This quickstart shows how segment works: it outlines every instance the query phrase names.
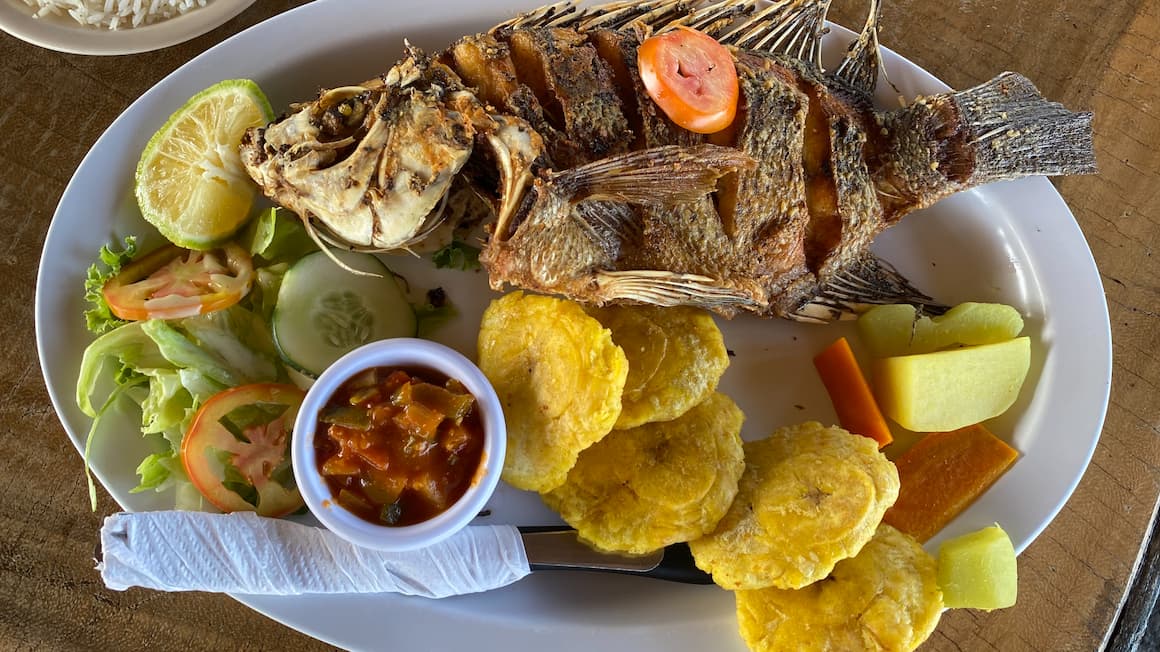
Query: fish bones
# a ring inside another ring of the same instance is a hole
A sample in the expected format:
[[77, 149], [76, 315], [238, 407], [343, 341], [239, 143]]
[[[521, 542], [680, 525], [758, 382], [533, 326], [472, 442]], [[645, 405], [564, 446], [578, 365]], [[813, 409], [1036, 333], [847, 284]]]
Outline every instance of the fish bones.
[[[495, 211], [481, 258], [495, 290], [511, 285], [596, 305], [627, 303], [698, 306], [729, 316], [739, 311], [815, 322], [852, 314], [873, 303], [912, 302], [936, 312], [941, 307], [868, 251], [874, 237], [909, 213], [965, 189], [1000, 179], [1095, 172], [1090, 116], [1045, 100], [1027, 78], [1007, 72], [973, 89], [925, 97], [897, 110], [882, 112], [871, 106], [880, 60], [876, 30], [880, 1], [872, 0], [867, 24], [836, 70], [823, 71], [820, 46], [829, 0], [719, 0], [710, 4], [680, 0], [653, 0], [580, 7], [571, 1], [545, 7], [461, 40], [431, 58], [413, 47], [388, 73], [364, 84], [323, 91], [314, 102], [292, 106], [289, 116], [248, 133], [241, 150], [246, 169], [269, 197], [299, 214], [312, 232], [334, 244], [368, 251], [411, 247], [443, 219], [442, 205], [456, 176], [464, 179]], [[636, 50], [644, 38], [684, 25], [704, 31], [732, 50], [742, 96], [734, 124], [722, 132], [703, 136], [678, 127], [652, 102], [639, 77]]]

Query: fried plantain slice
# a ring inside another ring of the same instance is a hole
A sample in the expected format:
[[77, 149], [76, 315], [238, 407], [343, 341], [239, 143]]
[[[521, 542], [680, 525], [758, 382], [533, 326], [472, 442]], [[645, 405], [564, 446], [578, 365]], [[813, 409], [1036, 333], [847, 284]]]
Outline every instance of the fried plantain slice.
[[714, 393], [673, 421], [649, 423], [630, 430], [616, 430], [580, 454], [565, 483], [543, 496], [544, 502], [559, 513], [590, 544], [604, 550], [643, 554], [676, 542], [687, 541], [711, 531], [733, 500], [745, 465], [740, 434], [744, 416], [734, 402], [724, 394]]
[[622, 398], [622, 410], [614, 428], [629, 429], [645, 423], [675, 419], [714, 392], [730, 361], [721, 332], [708, 311], [690, 307], [613, 306], [605, 308], [590, 309], [590, 313], [612, 332], [613, 341], [623, 349], [629, 362], [629, 371]]
[[897, 498], [899, 483], [896, 467], [880, 453], [874, 440], [814, 422], [779, 429], [765, 439], [745, 443], [746, 466], [735, 501], [714, 532], [689, 544], [698, 567], [712, 574], [715, 582], [726, 589], [799, 588], [826, 577], [838, 561], [855, 555], [873, 535], [884, 514]]
[[933, 632], [940, 618], [943, 605], [942, 595], [937, 583], [937, 563], [915, 540], [883, 523], [875, 535], [856, 556], [839, 562], [827, 579], [797, 590], [771, 588], [739, 591], [735, 594], [739, 628], [742, 637], [753, 652], [771, 652], [777, 650], [881, 650], [902, 651], [915, 649]]
[[613, 343], [609, 331], [572, 301], [514, 292], [492, 302], [484, 313], [478, 339], [479, 367], [492, 383], [502, 403], [507, 427], [507, 450], [502, 478], [517, 488], [546, 492], [563, 483], [579, 452], [604, 437], [611, 430], [620, 412], [621, 395], [627, 374], [627, 362], [623, 351]]

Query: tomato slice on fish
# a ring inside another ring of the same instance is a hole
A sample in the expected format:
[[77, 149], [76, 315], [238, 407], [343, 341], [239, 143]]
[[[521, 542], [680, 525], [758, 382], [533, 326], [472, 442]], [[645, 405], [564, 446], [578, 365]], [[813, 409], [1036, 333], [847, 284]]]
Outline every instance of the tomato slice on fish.
[[135, 321], [151, 319], [177, 319], [224, 309], [240, 301], [251, 289], [254, 273], [251, 257], [245, 249], [233, 242], [221, 248], [208, 251], [193, 251], [170, 245], [164, 246], [130, 263], [104, 285], [102, 293], [113, 314], [122, 319]]
[[225, 512], [254, 511], [263, 516], [284, 516], [297, 510], [304, 504], [293, 477], [290, 459], [290, 440], [296, 416], [305, 395], [303, 391], [292, 385], [261, 383], [241, 386], [215, 394], [197, 412], [182, 442], [181, 459], [190, 481], [213, 505]]
[[679, 27], [673, 31], [646, 39], [638, 48], [638, 65], [643, 83], [650, 96], [668, 117], [680, 126], [694, 132], [708, 134], [723, 130], [734, 121], [739, 97], [739, 83], [732, 55], [729, 50], [708, 35], [687, 27]]

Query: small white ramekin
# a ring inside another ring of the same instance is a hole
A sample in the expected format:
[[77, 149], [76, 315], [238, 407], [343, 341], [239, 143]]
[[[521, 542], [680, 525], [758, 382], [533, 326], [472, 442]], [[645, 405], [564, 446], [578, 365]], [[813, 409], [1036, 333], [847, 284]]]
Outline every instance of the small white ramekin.
[[[323, 372], [308, 391], [296, 419], [291, 447], [293, 471], [299, 489], [309, 510], [325, 527], [356, 545], [388, 551], [412, 550], [434, 544], [450, 536], [468, 524], [485, 506], [497, 486], [502, 470], [506, 447], [506, 427], [499, 400], [489, 381], [471, 361], [451, 348], [430, 341], [410, 338], [397, 338], [370, 343], [346, 354]], [[428, 368], [460, 381], [476, 399], [484, 431], [484, 443], [480, 464], [469, 488], [450, 508], [429, 520], [413, 525], [396, 527], [376, 525], [359, 517], [342, 507], [319, 472], [314, 444], [319, 412], [341, 384], [359, 372], [374, 367]]]

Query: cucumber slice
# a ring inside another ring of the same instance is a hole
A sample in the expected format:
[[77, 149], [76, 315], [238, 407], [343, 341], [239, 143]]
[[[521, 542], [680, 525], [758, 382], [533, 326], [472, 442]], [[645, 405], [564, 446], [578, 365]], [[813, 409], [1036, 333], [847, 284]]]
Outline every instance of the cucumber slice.
[[322, 251], [304, 256], [287, 271], [280, 287], [272, 319], [274, 340], [281, 356], [288, 365], [301, 372], [315, 377], [342, 355], [368, 342], [395, 337], [414, 337], [418, 329], [413, 307], [409, 303], [391, 271], [374, 255], [338, 250], [330, 252], [354, 269], [381, 275], [377, 277], [355, 275], [339, 267]]

